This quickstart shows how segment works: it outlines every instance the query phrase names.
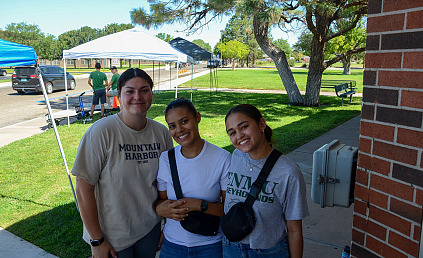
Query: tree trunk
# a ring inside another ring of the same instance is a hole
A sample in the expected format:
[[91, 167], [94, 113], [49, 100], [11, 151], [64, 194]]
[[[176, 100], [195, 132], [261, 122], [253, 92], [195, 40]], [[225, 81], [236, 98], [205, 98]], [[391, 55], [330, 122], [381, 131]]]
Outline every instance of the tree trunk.
[[351, 67], [351, 56], [347, 56], [342, 59], [343, 68], [344, 68], [343, 74], [346, 75], [350, 75], [351, 73], [350, 69]]
[[[311, 41], [310, 61], [307, 78], [306, 92], [304, 100], [304, 106], [313, 107], [319, 105], [320, 87], [322, 82], [322, 78], [323, 72], [326, 68], [325, 59], [325, 47], [326, 43], [325, 38], [329, 29], [327, 20], [326, 13], [320, 15], [316, 15], [316, 23], [318, 26], [314, 27], [313, 38]], [[307, 19], [307, 23], [309, 28], [313, 26], [311, 23], [311, 19]], [[310, 15], [309, 11], [307, 11], [307, 15]]]
[[303, 105], [303, 99], [301, 94], [296, 83], [291, 70], [288, 64], [287, 59], [285, 53], [269, 41], [268, 35], [269, 23], [260, 21], [258, 17], [255, 15], [253, 20], [253, 24], [255, 37], [262, 50], [274, 61], [279, 74], [288, 96], [291, 103], [295, 105]]
[[74, 69], [76, 69], [76, 59], [75, 58], [73, 63], [74, 65]]
[[324, 53], [325, 43], [320, 41], [314, 36], [312, 40], [311, 52], [310, 57], [309, 70], [307, 78], [306, 91], [304, 102], [304, 106], [317, 106], [319, 103], [319, 99], [321, 83], [322, 76], [324, 69]]
[[235, 68], [235, 59], [233, 58], [231, 59], [232, 65], [232, 69], [234, 72]]

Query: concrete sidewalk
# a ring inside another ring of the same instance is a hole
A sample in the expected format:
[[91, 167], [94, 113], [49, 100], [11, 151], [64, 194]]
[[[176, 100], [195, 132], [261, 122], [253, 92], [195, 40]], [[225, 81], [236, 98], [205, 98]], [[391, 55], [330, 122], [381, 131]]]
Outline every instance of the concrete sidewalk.
[[303, 220], [304, 250], [304, 257], [340, 257], [345, 245], [350, 246], [352, 238], [352, 228], [353, 204], [349, 208], [337, 207], [332, 207], [320, 208], [320, 204], [312, 203], [311, 196], [311, 177], [313, 162], [313, 153], [322, 146], [336, 139], [347, 146], [359, 147], [360, 115], [350, 120], [302, 146], [291, 152], [286, 155], [297, 163], [300, 167], [303, 173], [305, 179], [307, 190], [307, 198], [310, 216]]
[[[358, 116], [291, 152], [286, 155], [295, 161], [300, 167], [303, 173], [307, 187], [307, 196], [310, 216], [303, 221], [304, 243], [304, 257], [340, 257], [344, 246], [350, 245], [352, 230], [352, 221], [353, 205], [349, 208], [334, 207], [332, 208], [320, 208], [320, 205], [312, 202], [310, 197], [311, 187], [312, 156], [314, 151], [335, 139], [347, 145], [357, 147], [359, 142], [360, 116]], [[54, 257], [41, 249], [26, 241], [0, 228], [0, 257]], [[44, 117], [24, 122], [14, 125], [0, 128], [0, 148], [16, 140], [25, 138], [35, 134], [40, 133], [46, 129], [46, 123]], [[56, 113], [54, 117], [60, 117], [65, 115]]]

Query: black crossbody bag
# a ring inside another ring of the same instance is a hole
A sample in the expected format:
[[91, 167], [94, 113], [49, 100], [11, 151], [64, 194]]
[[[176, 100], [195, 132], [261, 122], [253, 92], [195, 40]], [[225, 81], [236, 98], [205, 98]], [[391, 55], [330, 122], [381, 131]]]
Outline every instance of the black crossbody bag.
[[[204, 213], [200, 211], [192, 211], [188, 212], [188, 216], [184, 218], [184, 220], [180, 221], [181, 226], [186, 230], [192, 233], [207, 236], [215, 236], [219, 233], [220, 217]], [[177, 199], [183, 198], [176, 162], [175, 156], [175, 152], [174, 148], [168, 151], [170, 168], [174, 187]]]
[[260, 173], [255, 181], [252, 185], [249, 194], [244, 202], [239, 202], [232, 206], [228, 213], [221, 218], [221, 227], [224, 234], [228, 240], [232, 242], [236, 242], [240, 241], [244, 238], [251, 233], [255, 226], [256, 220], [253, 209], [252, 207], [259, 194], [261, 191], [262, 187], [274, 165], [278, 159], [282, 154], [279, 150], [273, 149], [260, 172]]

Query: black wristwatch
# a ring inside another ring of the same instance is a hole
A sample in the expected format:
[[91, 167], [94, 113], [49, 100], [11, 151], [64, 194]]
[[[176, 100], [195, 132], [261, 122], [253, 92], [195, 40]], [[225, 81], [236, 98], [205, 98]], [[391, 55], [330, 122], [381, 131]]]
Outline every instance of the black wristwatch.
[[96, 246], [100, 246], [104, 241], [104, 237], [100, 238], [102, 239], [96, 240], [90, 240], [91, 246], [96, 247]]
[[202, 199], [201, 206], [201, 212], [205, 212], [208, 208], [208, 204], [207, 201], [203, 200]]

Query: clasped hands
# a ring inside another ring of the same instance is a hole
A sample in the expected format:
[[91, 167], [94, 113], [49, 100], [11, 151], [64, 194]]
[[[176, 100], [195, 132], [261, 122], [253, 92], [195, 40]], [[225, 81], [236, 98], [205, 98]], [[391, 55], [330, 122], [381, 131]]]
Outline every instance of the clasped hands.
[[161, 202], [156, 208], [157, 215], [179, 221], [183, 220], [184, 218], [188, 216], [188, 212], [193, 211], [197, 211], [201, 210], [201, 199], [189, 198], [184, 198], [177, 200], [172, 200], [168, 199]]

